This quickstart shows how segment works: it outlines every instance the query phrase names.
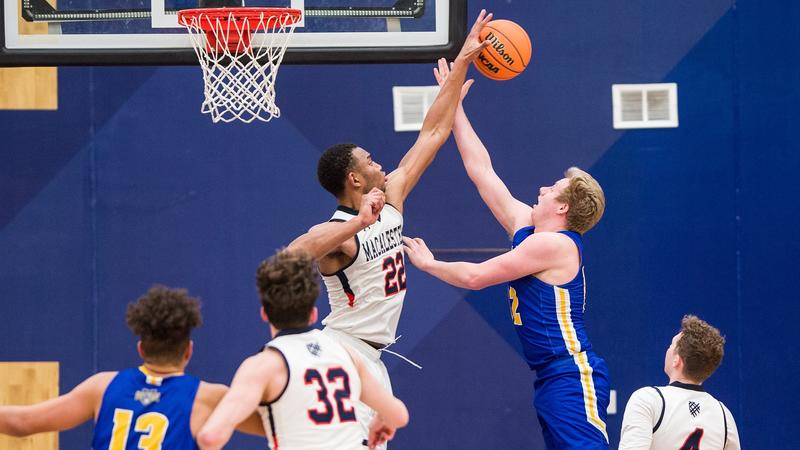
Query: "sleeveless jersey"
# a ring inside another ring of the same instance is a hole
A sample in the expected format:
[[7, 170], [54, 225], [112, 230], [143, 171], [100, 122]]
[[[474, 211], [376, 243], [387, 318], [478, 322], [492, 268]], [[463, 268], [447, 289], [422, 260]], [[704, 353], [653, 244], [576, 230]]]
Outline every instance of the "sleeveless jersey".
[[[591, 345], [585, 330], [584, 318], [585, 298], [585, 282], [582, 250], [583, 246], [580, 234], [570, 231], [559, 231], [573, 240], [579, 250], [580, 266], [574, 279], [567, 283], [559, 286], [550, 285], [531, 275], [509, 282], [509, 297], [511, 302], [512, 318], [519, 338], [522, 344], [525, 359], [532, 369], [538, 369], [558, 358], [576, 355], [591, 350]], [[516, 231], [512, 241], [512, 248], [516, 248], [525, 239], [534, 233], [534, 226], [528, 226]]]
[[669, 449], [736, 450], [740, 448], [738, 434], [734, 420], [729, 410], [700, 386], [675, 382], [667, 386], [642, 388], [634, 392], [626, 406], [621, 435], [619, 450], [645, 448], [654, 450]]
[[[332, 312], [323, 320], [323, 324], [358, 338], [380, 344], [386, 344], [394, 342], [406, 290], [406, 273], [402, 238], [403, 218], [400, 212], [389, 204], [385, 205], [376, 223], [358, 232], [355, 237], [357, 252], [351, 263], [334, 274], [322, 274], [327, 290]], [[330, 221], [346, 221], [356, 216], [358, 211], [340, 205]]]
[[129, 369], [119, 372], [106, 388], [95, 426], [92, 447], [96, 450], [155, 449], [188, 450], [198, 448], [191, 433], [190, 424], [192, 408], [200, 381], [197, 377], [186, 375], [177, 375], [162, 378], [148, 375], [144, 366], [137, 368]]
[[363, 450], [364, 433], [356, 418], [356, 406], [361, 394], [361, 381], [354, 363], [344, 347], [318, 329], [284, 329], [265, 347], [279, 351], [285, 359], [288, 369], [288, 380], [285, 389], [274, 402], [260, 405], [259, 409], [271, 449], [276, 450]]

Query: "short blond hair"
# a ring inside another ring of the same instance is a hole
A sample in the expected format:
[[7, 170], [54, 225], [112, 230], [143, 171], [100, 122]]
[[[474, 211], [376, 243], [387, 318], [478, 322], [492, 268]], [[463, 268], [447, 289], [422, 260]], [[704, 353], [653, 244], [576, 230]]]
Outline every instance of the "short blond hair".
[[569, 184], [561, 193], [558, 200], [569, 205], [567, 216], [567, 229], [583, 234], [599, 222], [604, 212], [605, 206], [605, 200], [604, 193], [599, 183], [588, 173], [576, 167], [571, 167], [565, 171], [565, 177], [569, 179]]

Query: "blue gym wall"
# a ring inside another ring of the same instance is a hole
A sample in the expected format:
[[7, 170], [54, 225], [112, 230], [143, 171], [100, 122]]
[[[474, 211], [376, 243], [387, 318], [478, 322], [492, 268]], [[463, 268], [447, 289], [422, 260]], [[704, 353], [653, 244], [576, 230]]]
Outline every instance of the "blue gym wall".
[[[684, 313], [695, 313], [721, 328], [728, 340], [722, 368], [705, 384], [733, 411], [746, 449], [795, 449], [798, 415], [791, 387], [800, 370], [792, 328], [800, 321], [796, 283], [800, 245], [791, 228], [800, 218], [797, 193], [799, 94], [800, 6], [794, 1], [509, 1], [470, 1], [470, 18], [482, 7], [492, 7], [497, 17], [514, 19], [530, 32], [534, 45], [533, 65], [516, 80], [495, 83], [478, 75], [465, 107], [492, 154], [496, 169], [520, 200], [533, 202], [538, 186], [551, 183], [571, 164], [589, 169], [605, 188], [608, 209], [601, 223], [587, 235], [588, 327], [596, 349], [608, 362], [620, 412], [607, 420], [613, 448], [617, 445], [624, 403], [637, 387], [664, 383], [663, 354]], [[331, 143], [353, 140], [372, 152], [385, 167], [393, 169], [416, 135], [392, 131], [391, 86], [433, 84], [430, 65], [288, 66], [280, 69], [277, 97], [284, 116], [267, 124], [215, 125], [200, 112], [201, 78], [197, 67], [59, 68], [59, 111], [0, 111], [0, 199], [0, 361], [56, 360], [61, 363], [61, 389], [64, 393], [93, 372], [136, 365], [135, 339], [124, 325], [124, 307], [154, 283], [185, 287], [202, 299], [205, 323], [194, 335], [196, 353], [189, 371], [211, 381], [228, 382], [240, 361], [263, 345], [269, 334], [258, 313], [253, 270], [262, 259], [331, 213], [335, 201], [316, 184], [317, 157]], [[395, 349], [424, 366], [422, 372], [387, 354], [395, 391], [410, 407], [412, 423], [397, 435], [393, 449], [542, 449], [540, 432], [531, 403], [533, 375], [521, 361], [502, 286], [474, 292], [453, 288], [410, 268], [409, 291]], [[424, 237], [432, 247], [504, 247], [509, 243], [465, 177], [454, 143], [448, 142], [407, 202], [405, 235]], [[619, 132], [611, 127], [611, 84], [671, 82], [678, 83], [680, 128]], [[91, 425], [61, 434], [62, 449], [87, 448]], [[240, 437], [233, 448], [264, 448], [259, 439]]]

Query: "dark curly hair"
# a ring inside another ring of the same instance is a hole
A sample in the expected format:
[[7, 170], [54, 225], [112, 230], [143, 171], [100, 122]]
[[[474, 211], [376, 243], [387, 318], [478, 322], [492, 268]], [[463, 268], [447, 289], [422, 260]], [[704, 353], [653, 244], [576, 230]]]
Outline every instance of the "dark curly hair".
[[128, 304], [126, 316], [127, 325], [141, 340], [143, 353], [148, 361], [159, 363], [170, 363], [180, 360], [190, 340], [191, 330], [202, 323], [199, 300], [189, 296], [185, 289], [173, 289], [160, 285], [154, 285], [141, 297], [136, 302]]
[[724, 355], [724, 348], [725, 338], [720, 334], [719, 330], [706, 322], [693, 315], [686, 315], [682, 320], [680, 331], [681, 335], [676, 344], [676, 352], [684, 360], [684, 374], [690, 379], [701, 382], [709, 378], [720, 365]]
[[348, 172], [353, 169], [354, 161], [352, 155], [352, 150], [358, 146], [352, 143], [340, 143], [330, 147], [323, 153], [318, 162], [317, 173], [318, 179], [323, 188], [324, 188], [338, 198], [343, 193], [345, 178]]
[[256, 279], [261, 303], [272, 325], [278, 329], [291, 328], [298, 328], [307, 326], [309, 316], [319, 293], [319, 277], [316, 264], [312, 257], [304, 252], [295, 250], [281, 249], [273, 256], [259, 265], [256, 275]]

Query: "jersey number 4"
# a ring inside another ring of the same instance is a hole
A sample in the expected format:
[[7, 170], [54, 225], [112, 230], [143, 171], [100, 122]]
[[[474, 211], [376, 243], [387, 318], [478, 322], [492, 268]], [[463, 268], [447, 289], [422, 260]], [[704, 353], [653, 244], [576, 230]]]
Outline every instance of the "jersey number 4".
[[[149, 412], [138, 417], [135, 423], [134, 432], [143, 433], [138, 442], [138, 448], [144, 450], [161, 450], [164, 439], [168, 428], [169, 422], [168, 418], [163, 414], [155, 412]], [[133, 418], [133, 411], [125, 409], [117, 408], [114, 412], [113, 422], [114, 422], [111, 439], [108, 450], [125, 450]]]
[[700, 443], [702, 439], [704, 430], [701, 428], [696, 428], [693, 433], [689, 435], [684, 443], [679, 450], [700, 450]]
[[403, 252], [397, 252], [394, 257], [390, 256], [384, 258], [382, 265], [383, 272], [386, 272], [385, 277], [385, 294], [387, 297], [398, 293], [398, 292], [406, 289], [406, 276], [404, 264]]
[[[327, 369], [325, 379], [317, 369], [307, 369], [304, 375], [304, 380], [306, 385], [316, 384], [318, 401], [322, 404], [315, 409], [308, 409], [308, 415], [312, 422], [318, 425], [330, 424], [334, 417], [334, 412], [338, 413], [340, 422], [352, 422], [356, 420], [355, 410], [350, 402], [351, 393], [349, 380], [349, 376], [344, 369], [339, 367]], [[333, 393], [333, 398], [336, 403], [335, 411], [332, 403], [328, 395], [328, 388], [330, 384], [337, 388]]]

